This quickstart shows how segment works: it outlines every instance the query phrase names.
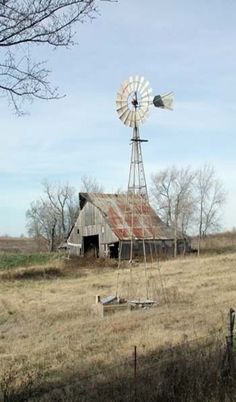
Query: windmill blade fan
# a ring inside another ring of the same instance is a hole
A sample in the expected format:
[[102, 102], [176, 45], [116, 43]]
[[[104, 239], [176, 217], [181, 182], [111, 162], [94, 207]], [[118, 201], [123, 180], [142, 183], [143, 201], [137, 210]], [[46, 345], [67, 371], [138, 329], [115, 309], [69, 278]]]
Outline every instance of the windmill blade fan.
[[131, 127], [137, 127], [144, 121], [148, 114], [149, 106], [152, 101], [152, 91], [149, 85], [148, 81], [138, 75], [134, 75], [136, 76], [132, 76], [122, 84], [118, 92], [116, 102], [116, 109], [119, 117], [124, 124]]
[[173, 110], [173, 92], [169, 92], [162, 95], [156, 95], [153, 99], [152, 90], [148, 81], [144, 79], [144, 77], [137, 75], [131, 76], [126, 80], [122, 84], [117, 94], [116, 103], [116, 109], [119, 117], [122, 122], [126, 125], [133, 128], [137, 127], [146, 120], [149, 114], [149, 109], [152, 104], [156, 107], [171, 110]]

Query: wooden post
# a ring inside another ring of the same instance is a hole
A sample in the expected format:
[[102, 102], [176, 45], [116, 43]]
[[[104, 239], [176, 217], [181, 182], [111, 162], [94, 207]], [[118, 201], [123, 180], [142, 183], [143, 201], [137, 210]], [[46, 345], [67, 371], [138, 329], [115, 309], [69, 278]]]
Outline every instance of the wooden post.
[[136, 402], [137, 398], [136, 380], [137, 372], [137, 346], [134, 346], [134, 401]]
[[232, 375], [232, 373], [234, 369], [233, 349], [234, 343], [234, 339], [233, 335], [235, 319], [235, 312], [233, 308], [230, 308], [229, 315], [229, 328], [228, 343], [228, 357], [229, 371]]
[[233, 349], [233, 335], [235, 319], [235, 312], [233, 308], [230, 308], [229, 317], [229, 332], [231, 348]]

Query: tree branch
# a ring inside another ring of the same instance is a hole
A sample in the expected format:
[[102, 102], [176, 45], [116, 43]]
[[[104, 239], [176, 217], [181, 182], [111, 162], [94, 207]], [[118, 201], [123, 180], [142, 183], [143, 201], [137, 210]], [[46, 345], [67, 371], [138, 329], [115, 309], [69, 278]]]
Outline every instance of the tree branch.
[[[60, 98], [57, 88], [51, 87], [48, 77], [51, 72], [47, 69], [42, 67], [43, 63], [32, 60], [29, 49], [33, 46], [46, 44], [55, 48], [65, 46], [74, 45], [73, 38], [76, 32], [77, 23], [82, 23], [89, 19], [91, 20], [98, 15], [98, 9], [97, 5], [101, 0], [3, 0], [0, 3], [0, 48], [2, 51], [0, 69], [0, 92], [8, 97], [9, 103], [12, 104], [17, 114], [22, 114], [21, 104], [22, 100], [33, 101], [34, 98], [43, 99], [56, 99]], [[24, 57], [19, 63], [16, 59], [15, 49], [21, 49], [25, 52], [24, 45], [28, 44], [28, 57]], [[105, 0], [105, 1], [112, 2], [117, 0]], [[7, 49], [6, 53], [3, 52]]]

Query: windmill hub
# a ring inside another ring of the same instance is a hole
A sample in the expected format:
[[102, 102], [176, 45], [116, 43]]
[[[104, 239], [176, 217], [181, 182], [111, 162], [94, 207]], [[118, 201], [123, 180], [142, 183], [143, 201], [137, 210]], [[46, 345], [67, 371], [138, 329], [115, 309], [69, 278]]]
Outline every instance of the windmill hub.
[[132, 96], [131, 104], [133, 105], [135, 109], [138, 107], [139, 103], [137, 98], [137, 94], [135, 91], [134, 96]]

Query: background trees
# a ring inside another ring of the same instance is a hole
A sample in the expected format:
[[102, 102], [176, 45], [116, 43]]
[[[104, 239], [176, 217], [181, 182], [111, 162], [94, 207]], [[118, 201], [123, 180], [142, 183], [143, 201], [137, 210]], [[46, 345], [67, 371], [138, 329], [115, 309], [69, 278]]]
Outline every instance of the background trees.
[[202, 168], [196, 171], [195, 189], [196, 195], [196, 206], [198, 239], [198, 254], [200, 253], [200, 249], [201, 239], [211, 230], [218, 230], [220, 227], [220, 216], [222, 211], [222, 207], [226, 200], [226, 193], [224, 189], [223, 185], [217, 178], [214, 169], [210, 165], [206, 165]]
[[226, 194], [222, 183], [217, 178], [213, 167], [207, 165], [197, 170], [189, 168], [179, 169], [174, 166], [165, 169], [156, 174], [153, 174], [151, 180], [151, 188], [150, 190], [153, 203], [156, 210], [159, 215], [168, 226], [173, 226], [175, 233], [175, 252], [177, 244], [177, 235], [178, 231], [184, 234], [190, 231], [193, 233], [198, 233], [198, 255], [200, 251], [201, 238], [206, 235], [209, 231], [219, 229], [220, 225], [220, 217], [223, 205], [226, 200]]
[[[97, 16], [98, 12], [97, 6], [100, 0], [0, 0], [0, 50], [1, 54], [0, 69], [0, 94], [8, 97], [8, 100], [18, 114], [22, 113], [22, 103], [26, 100], [31, 101], [35, 98], [44, 99], [49, 99], [58, 98], [59, 94], [57, 88], [51, 86], [49, 78], [49, 71], [42, 60], [35, 60], [32, 56], [32, 47], [39, 45], [47, 45], [54, 48], [61, 47], [67, 47], [74, 44], [74, 36], [77, 23], [82, 23]], [[102, 0], [110, 2], [114, 0]]]
[[187, 230], [193, 214], [193, 182], [195, 174], [188, 168], [182, 169], [178, 169], [173, 166], [173, 167], [165, 169], [156, 174], [152, 174], [152, 183], [151, 192], [157, 212], [162, 219], [168, 226], [174, 227], [175, 237], [174, 255], [177, 256], [177, 244], [178, 232], [181, 231], [183, 235]]
[[26, 213], [27, 226], [28, 232], [31, 236], [36, 237], [42, 236], [47, 240], [49, 251], [54, 251], [61, 242], [67, 238], [68, 234], [78, 215], [79, 209], [79, 203], [78, 196], [74, 188], [66, 184], [54, 184], [44, 181], [43, 184], [43, 196], [39, 199], [31, 203], [30, 207]]
[[83, 175], [81, 179], [81, 192], [87, 192], [102, 193], [104, 192], [104, 188], [103, 185], [98, 182], [96, 178], [88, 175]]
[[[29, 235], [36, 238], [42, 236], [47, 240], [49, 251], [55, 251], [60, 243], [66, 240], [70, 231], [74, 224], [79, 214], [79, 200], [78, 191], [67, 183], [63, 184], [54, 183], [44, 180], [42, 183], [42, 190], [43, 194], [39, 199], [32, 202], [26, 213], [27, 228]], [[102, 185], [98, 183], [97, 178], [85, 175], [81, 179], [81, 192], [103, 192], [104, 190]]]

